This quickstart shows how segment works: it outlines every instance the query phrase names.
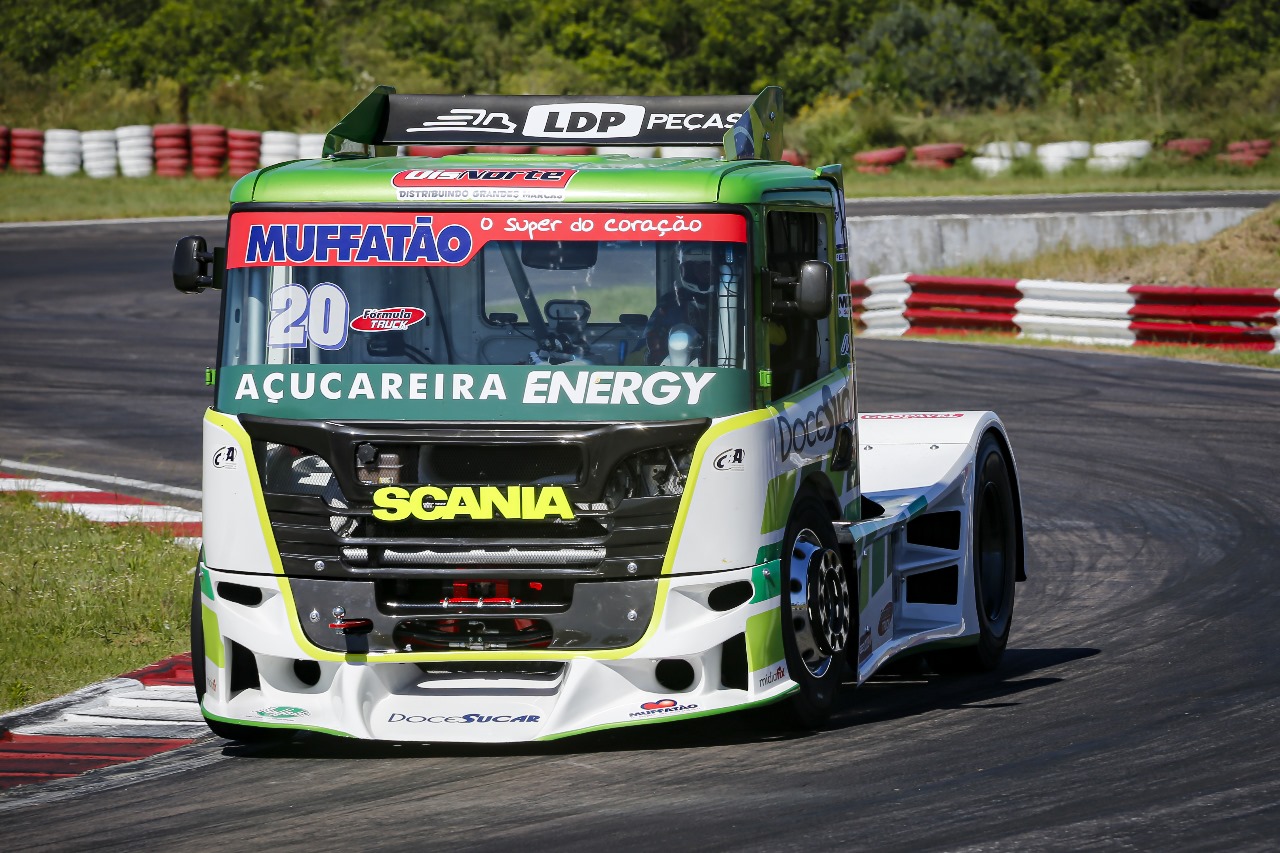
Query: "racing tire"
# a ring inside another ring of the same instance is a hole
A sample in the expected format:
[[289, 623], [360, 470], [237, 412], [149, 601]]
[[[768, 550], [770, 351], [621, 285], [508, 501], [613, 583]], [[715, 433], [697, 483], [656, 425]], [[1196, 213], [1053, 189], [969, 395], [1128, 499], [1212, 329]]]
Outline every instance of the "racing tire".
[[1019, 556], [1018, 541], [1019, 531], [1010, 468], [1003, 446], [994, 433], [988, 433], [980, 443], [975, 461], [977, 474], [974, 495], [974, 517], [972, 535], [973, 584], [979, 628], [976, 644], [929, 654], [929, 663], [937, 671], [943, 674], [992, 671], [998, 667], [1008, 642], [1011, 626]]
[[784, 535], [781, 565], [781, 634], [788, 674], [800, 689], [776, 707], [777, 721], [787, 727], [809, 730], [819, 728], [830, 716], [845, 673], [845, 651], [853, 635], [856, 610], [848, 572], [840, 559], [836, 539], [827, 508], [815, 495], [804, 495], [796, 503]]
[[[205, 691], [205, 655], [199, 570], [197, 569], [193, 587], [190, 625], [192, 674], [197, 698], [202, 710]], [[225, 739], [247, 743], [278, 743], [291, 739], [295, 733], [291, 730], [232, 724], [205, 717], [205, 723], [214, 734]]]

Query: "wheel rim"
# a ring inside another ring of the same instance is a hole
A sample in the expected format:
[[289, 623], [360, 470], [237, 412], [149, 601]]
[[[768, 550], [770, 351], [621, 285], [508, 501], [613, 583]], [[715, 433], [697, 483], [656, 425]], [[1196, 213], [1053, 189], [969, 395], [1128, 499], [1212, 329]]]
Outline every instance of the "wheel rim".
[[1009, 565], [1011, 556], [1009, 552], [1009, 530], [1005, 506], [1000, 491], [994, 483], [987, 483], [981, 492], [979, 508], [980, 518], [977, 540], [978, 573], [981, 580], [981, 603], [986, 617], [990, 623], [998, 623], [1004, 616]]
[[796, 537], [790, 556], [789, 618], [791, 630], [799, 657], [811, 674], [817, 677], [824, 676], [835, 658], [847, 645], [850, 627], [850, 594], [846, 576], [838, 554], [832, 549], [824, 547], [815, 532], [803, 528]]

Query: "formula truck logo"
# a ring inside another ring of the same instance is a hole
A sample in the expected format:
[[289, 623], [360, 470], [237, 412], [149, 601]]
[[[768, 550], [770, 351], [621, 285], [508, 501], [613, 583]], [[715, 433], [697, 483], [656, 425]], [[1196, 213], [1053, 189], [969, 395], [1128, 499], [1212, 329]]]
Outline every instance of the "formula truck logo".
[[419, 486], [411, 492], [403, 487], [391, 486], [379, 489], [372, 495], [376, 508], [371, 512], [376, 519], [392, 522], [413, 518], [426, 521], [466, 518], [477, 520], [542, 520], [553, 518], [570, 520], [575, 517], [570, 503], [563, 488], [558, 486], [456, 487], [448, 489], [434, 486]]
[[565, 196], [565, 188], [576, 173], [574, 169], [518, 168], [511, 169], [491, 168], [449, 169], [413, 169], [399, 172], [391, 179], [398, 200], [473, 201], [562, 201]]
[[363, 332], [403, 331], [426, 318], [426, 310], [411, 306], [375, 309], [365, 309], [359, 316], [352, 319], [349, 326], [352, 330]]

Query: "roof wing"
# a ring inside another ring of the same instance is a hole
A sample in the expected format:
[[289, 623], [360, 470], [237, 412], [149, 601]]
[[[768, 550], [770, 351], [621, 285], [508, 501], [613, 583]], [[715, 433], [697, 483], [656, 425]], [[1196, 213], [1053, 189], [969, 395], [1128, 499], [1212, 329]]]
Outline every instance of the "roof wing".
[[584, 145], [724, 145], [727, 159], [776, 159], [781, 152], [782, 91], [769, 86], [758, 96], [622, 97], [573, 97], [457, 95], [400, 95], [390, 86], [378, 86], [327, 134], [323, 156], [373, 156], [375, 146], [415, 144], [481, 145], [485, 144]]

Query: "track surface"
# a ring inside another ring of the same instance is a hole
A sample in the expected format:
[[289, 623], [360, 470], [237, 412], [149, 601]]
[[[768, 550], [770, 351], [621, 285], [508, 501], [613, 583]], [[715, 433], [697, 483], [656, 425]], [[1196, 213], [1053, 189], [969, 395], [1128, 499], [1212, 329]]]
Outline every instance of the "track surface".
[[[376, 746], [312, 737], [276, 749], [238, 747], [214, 738], [152, 760], [0, 797], [0, 833], [6, 849], [313, 849], [334, 844], [379, 849], [808, 849], [838, 845], [881, 850], [1157, 849], [1272, 849], [1280, 831], [1280, 773], [1274, 744], [1280, 721], [1280, 669], [1272, 633], [1280, 607], [1275, 459], [1280, 455], [1280, 373], [1119, 356], [901, 341], [859, 343], [860, 405], [865, 410], [995, 408], [1009, 425], [1023, 482], [1031, 581], [1019, 585], [1011, 648], [1001, 672], [981, 677], [885, 679], [846, 694], [830, 729], [804, 737], [761, 734], [752, 718], [725, 717], [641, 728], [515, 749]], [[86, 465], [184, 485], [196, 482], [199, 417], [208, 397], [199, 380], [213, 332], [213, 299], [173, 295], [164, 273], [173, 231], [138, 238], [160, 255], [141, 261], [127, 247], [94, 249], [73, 259], [0, 238], [6, 297], [0, 314], [0, 456], [15, 457], [14, 440], [59, 451], [49, 464]], [[84, 264], [84, 277], [52, 275], [14, 295], [11, 276], [19, 262], [36, 271], [56, 262]]]

